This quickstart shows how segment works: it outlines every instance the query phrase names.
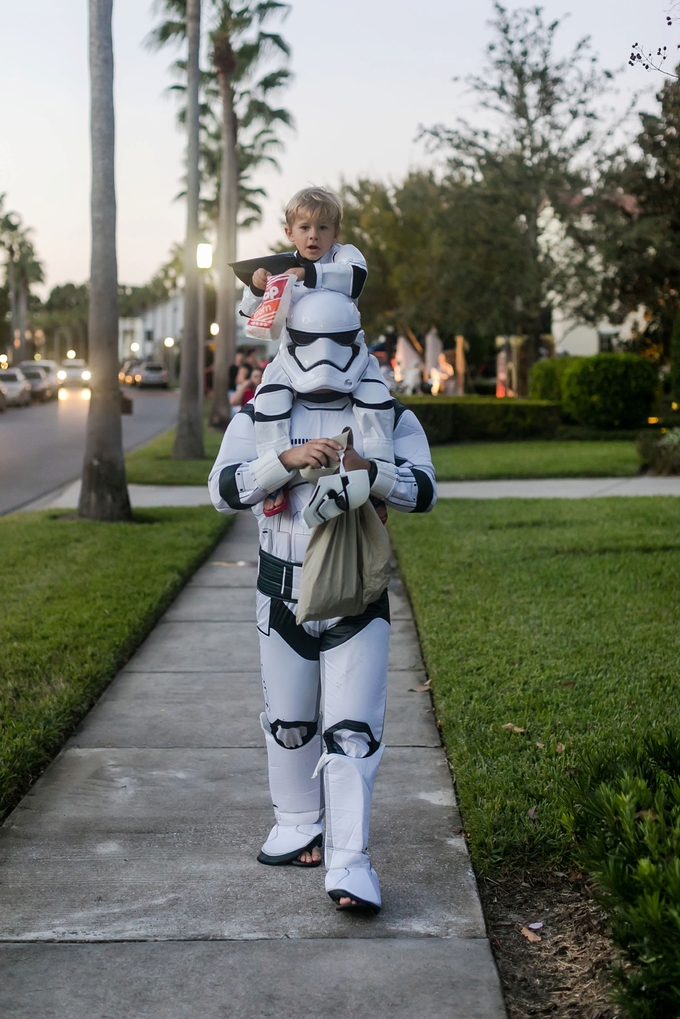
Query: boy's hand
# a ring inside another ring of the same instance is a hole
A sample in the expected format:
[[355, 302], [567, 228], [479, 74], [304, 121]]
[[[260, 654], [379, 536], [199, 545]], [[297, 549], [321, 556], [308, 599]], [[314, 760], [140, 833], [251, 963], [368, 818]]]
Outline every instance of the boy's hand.
[[331, 465], [335, 462], [339, 462], [339, 456], [338, 452], [343, 448], [332, 439], [323, 438], [313, 440], [285, 451], [279, 455], [279, 460], [287, 470], [298, 470], [304, 467], [323, 468]]
[[286, 274], [293, 275], [297, 278], [298, 281], [304, 281], [305, 277], [305, 269], [301, 267], [296, 267], [288, 270]]
[[267, 282], [272, 274], [263, 268], [259, 268], [253, 273], [252, 280], [252, 285], [260, 290], [266, 290]]

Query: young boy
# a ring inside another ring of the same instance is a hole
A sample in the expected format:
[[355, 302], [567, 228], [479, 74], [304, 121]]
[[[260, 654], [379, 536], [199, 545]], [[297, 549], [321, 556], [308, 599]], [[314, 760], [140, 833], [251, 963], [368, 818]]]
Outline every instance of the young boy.
[[[366, 260], [354, 245], [337, 243], [342, 216], [342, 205], [338, 196], [324, 188], [310, 187], [298, 191], [285, 207], [286, 236], [296, 247], [296, 255], [300, 265], [287, 271], [297, 279], [296, 287], [311, 289], [321, 288], [339, 292], [357, 301], [363, 289], [367, 276]], [[241, 315], [250, 318], [261, 301], [270, 273], [259, 268], [253, 275], [251, 287], [245, 287], [240, 307]]]

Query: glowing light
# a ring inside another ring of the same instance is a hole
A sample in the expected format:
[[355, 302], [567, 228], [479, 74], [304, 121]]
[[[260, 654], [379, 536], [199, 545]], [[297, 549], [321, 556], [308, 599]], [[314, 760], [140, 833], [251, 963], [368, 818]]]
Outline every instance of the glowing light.
[[61, 370], [57, 373], [57, 377], [59, 381], [63, 381], [67, 378], [67, 374], [65, 370]]
[[138, 342], [133, 342], [130, 346], [130, 350], [135, 353], [139, 351], [140, 350], [140, 346]]
[[219, 334], [219, 324], [215, 322], [211, 324], [210, 329], [210, 333], [213, 337]]
[[69, 399], [69, 393], [67, 389], [60, 388], [58, 391], [58, 401], [64, 401]]
[[91, 374], [89, 370], [86, 370], [82, 372], [81, 376], [82, 380], [87, 381], [91, 380]]
[[66, 355], [68, 359], [75, 359], [76, 355], [76, 351], [72, 349], [67, 351], [67, 355]]
[[42, 359], [41, 354], [38, 353], [34, 355], [34, 359], [35, 361], [39, 361]]
[[174, 337], [170, 336], [169, 336], [164, 339], [164, 346], [169, 349], [173, 347], [175, 343]]
[[201, 269], [209, 269], [212, 265], [212, 245], [205, 243], [199, 243], [197, 247], [196, 257], [197, 261], [197, 267]]
[[91, 393], [90, 389], [85, 388], [81, 390], [80, 395], [81, 399], [88, 401], [91, 397]]
[[648, 424], [652, 425], [660, 423], [659, 422], [659, 418], [657, 417], [648, 417]]
[[676, 401], [672, 402], [671, 407], [673, 411], [678, 411], [679, 408], [680, 410], [680, 403], [679, 405]]
[[142, 376], [139, 374], [138, 374], [134, 376], [136, 382], [141, 382], [142, 380]]

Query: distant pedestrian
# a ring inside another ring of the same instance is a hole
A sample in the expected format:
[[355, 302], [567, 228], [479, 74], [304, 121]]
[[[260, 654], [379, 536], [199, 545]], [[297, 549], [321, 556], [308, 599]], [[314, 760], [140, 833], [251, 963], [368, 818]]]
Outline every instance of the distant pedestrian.
[[246, 401], [244, 395], [250, 384], [250, 379], [252, 370], [249, 364], [243, 363], [238, 367], [235, 382], [235, 388], [229, 400], [230, 404], [234, 410], [232, 413], [241, 408]]

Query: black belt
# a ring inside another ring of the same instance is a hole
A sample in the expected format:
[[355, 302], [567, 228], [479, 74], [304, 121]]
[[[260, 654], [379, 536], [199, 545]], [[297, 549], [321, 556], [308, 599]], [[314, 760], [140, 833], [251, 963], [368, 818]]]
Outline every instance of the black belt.
[[286, 561], [270, 554], [261, 549], [259, 553], [259, 565], [257, 585], [258, 590], [266, 596], [292, 602], [297, 602], [302, 563]]

